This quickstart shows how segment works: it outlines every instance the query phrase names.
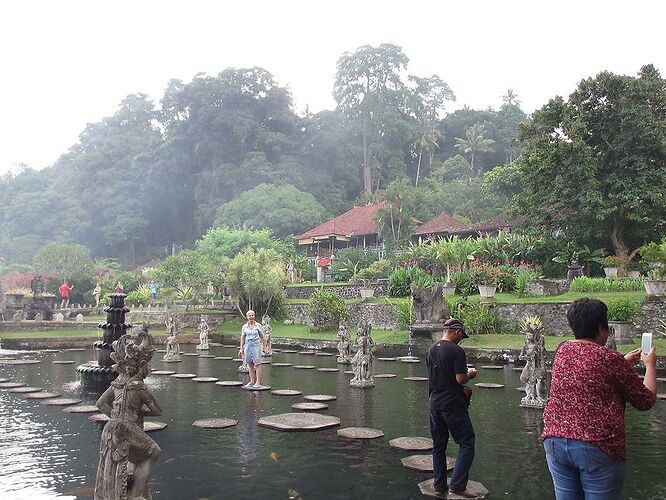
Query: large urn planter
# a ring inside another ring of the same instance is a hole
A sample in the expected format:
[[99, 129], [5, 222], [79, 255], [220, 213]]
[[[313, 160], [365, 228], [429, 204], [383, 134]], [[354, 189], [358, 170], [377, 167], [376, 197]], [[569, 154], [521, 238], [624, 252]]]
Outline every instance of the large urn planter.
[[447, 282], [442, 285], [442, 293], [443, 297], [446, 297], [454, 295], [456, 287], [453, 283]]
[[662, 297], [666, 296], [666, 280], [647, 280], [643, 282], [648, 297]]
[[633, 323], [629, 321], [608, 321], [609, 327], [614, 332], [615, 338], [615, 343], [618, 345], [625, 344], [629, 344], [633, 343], [631, 331], [633, 326]]
[[639, 279], [640, 277], [640, 271], [634, 270], [630, 271], [627, 271], [627, 277], [631, 279]]
[[478, 285], [479, 292], [480, 296], [480, 302], [490, 302], [494, 299], [497, 287], [493, 285]]
[[618, 274], [618, 268], [616, 267], [604, 267], [605, 278], [610, 279], [617, 278]]
[[359, 291], [360, 295], [362, 299], [366, 299], [373, 298], [374, 296], [374, 289], [372, 288], [360, 288]]

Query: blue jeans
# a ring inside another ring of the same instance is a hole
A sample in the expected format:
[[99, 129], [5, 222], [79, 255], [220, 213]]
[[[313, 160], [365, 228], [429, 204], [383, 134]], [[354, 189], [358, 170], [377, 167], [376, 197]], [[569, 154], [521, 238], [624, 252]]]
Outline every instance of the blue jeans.
[[620, 498], [625, 474], [625, 461], [615, 459], [592, 443], [571, 439], [556, 437], [549, 437], [544, 440], [544, 445], [548, 465], [553, 481], [557, 500], [611, 500]]
[[446, 471], [446, 451], [450, 435], [459, 446], [459, 450], [457, 456], [449, 487], [454, 490], [465, 491], [469, 477], [469, 473], [475, 454], [475, 434], [468, 412], [460, 413], [438, 411], [431, 409], [430, 414], [430, 426], [433, 443], [433, 468], [434, 476], [433, 487], [440, 492], [447, 488]]

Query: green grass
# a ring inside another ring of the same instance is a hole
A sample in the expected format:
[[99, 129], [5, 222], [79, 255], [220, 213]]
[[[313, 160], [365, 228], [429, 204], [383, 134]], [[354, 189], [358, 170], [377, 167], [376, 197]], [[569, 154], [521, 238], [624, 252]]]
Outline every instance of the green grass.
[[331, 287], [351, 285], [352, 283], [349, 281], [345, 282], [308, 282], [296, 283], [287, 285], [287, 288], [294, 287], [292, 288], [307, 287], [314, 287], [312, 286], [321, 287]]
[[[536, 297], [522, 297], [516, 294], [497, 294], [494, 301], [499, 304], [544, 303], [570, 303], [577, 299], [586, 297], [593, 298], [606, 302], [621, 299], [631, 299], [637, 301], [643, 301], [646, 296], [645, 291], [630, 291], [626, 292], [606, 292], [592, 293], [570, 292], [556, 296]], [[472, 296], [469, 300], [478, 300], [478, 296]]]

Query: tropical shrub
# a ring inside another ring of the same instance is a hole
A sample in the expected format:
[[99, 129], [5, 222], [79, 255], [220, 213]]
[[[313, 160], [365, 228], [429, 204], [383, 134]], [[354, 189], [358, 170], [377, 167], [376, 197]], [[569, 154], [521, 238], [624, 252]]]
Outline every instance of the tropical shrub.
[[643, 290], [643, 282], [639, 279], [615, 279], [591, 278], [582, 276], [573, 278], [570, 289], [572, 292], [587, 293], [610, 292], [639, 291]]
[[470, 265], [453, 274], [452, 282], [456, 287], [456, 292], [461, 295], [470, 295], [478, 293], [478, 285], [487, 285], [496, 286], [499, 293], [506, 293], [518, 291], [518, 284], [523, 288], [519, 291], [524, 291], [524, 286], [527, 281], [533, 279], [538, 279], [541, 273], [533, 265], [528, 263], [492, 265], [475, 259]]
[[336, 281], [348, 281], [361, 270], [370, 266], [374, 261], [378, 260], [377, 252], [371, 251], [366, 252], [362, 249], [354, 247], [349, 247], [339, 251], [336, 255], [331, 266], [331, 273]]
[[369, 267], [362, 269], [355, 274], [352, 279], [353, 282], [359, 282], [362, 280], [376, 281], [378, 279], [385, 279], [389, 277], [393, 269], [393, 265], [389, 260], [383, 259], [372, 262]]
[[606, 304], [608, 309], [608, 317], [609, 321], [631, 321], [641, 314], [642, 310], [638, 302], [630, 299], [617, 299], [619, 300], [610, 301]]
[[343, 298], [334, 292], [326, 291], [321, 287], [312, 294], [308, 308], [309, 314], [313, 321], [311, 331], [316, 331], [333, 330], [337, 329], [340, 321], [348, 319], [350, 315]]
[[398, 326], [400, 330], [407, 330], [411, 324], [415, 321], [416, 317], [412, 304], [412, 301], [409, 299], [402, 299], [392, 302], [396, 309]]
[[468, 301], [459, 308], [459, 317], [464, 322], [465, 330], [469, 335], [478, 334], [501, 334], [503, 326], [500, 315], [494, 307], [473, 302]]
[[143, 292], [145, 291], [135, 290], [128, 293], [127, 292], [126, 303], [133, 306], [145, 305], [150, 302], [150, 297], [149, 293]]
[[541, 278], [541, 273], [537, 270], [533, 268], [532, 269], [526, 268], [519, 268], [515, 273], [515, 292], [520, 294], [524, 293], [526, 283], [530, 281], [534, 281]]
[[419, 286], [432, 287], [434, 284], [434, 279], [422, 269], [418, 267], [409, 267], [407, 268], [397, 268], [389, 277], [389, 283], [388, 288], [389, 296], [394, 297], [407, 297], [411, 296], [411, 284], [416, 282]]

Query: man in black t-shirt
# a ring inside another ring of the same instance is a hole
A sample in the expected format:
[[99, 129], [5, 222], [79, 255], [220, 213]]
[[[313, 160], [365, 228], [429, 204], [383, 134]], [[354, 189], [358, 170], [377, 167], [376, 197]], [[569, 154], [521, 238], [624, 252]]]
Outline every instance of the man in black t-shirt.
[[[461, 319], [451, 318], [445, 322], [442, 339], [429, 348], [426, 359], [429, 382], [430, 425], [433, 442], [433, 463], [434, 475], [433, 488], [439, 493], [449, 492], [468, 498], [477, 498], [474, 494], [466, 491], [469, 473], [474, 457], [475, 437], [474, 430], [467, 409], [468, 404], [463, 385], [476, 376], [476, 370], [467, 368], [465, 352], [458, 344], [467, 336]], [[449, 487], [446, 478], [446, 451], [450, 435], [459, 446], [459, 450]]]

